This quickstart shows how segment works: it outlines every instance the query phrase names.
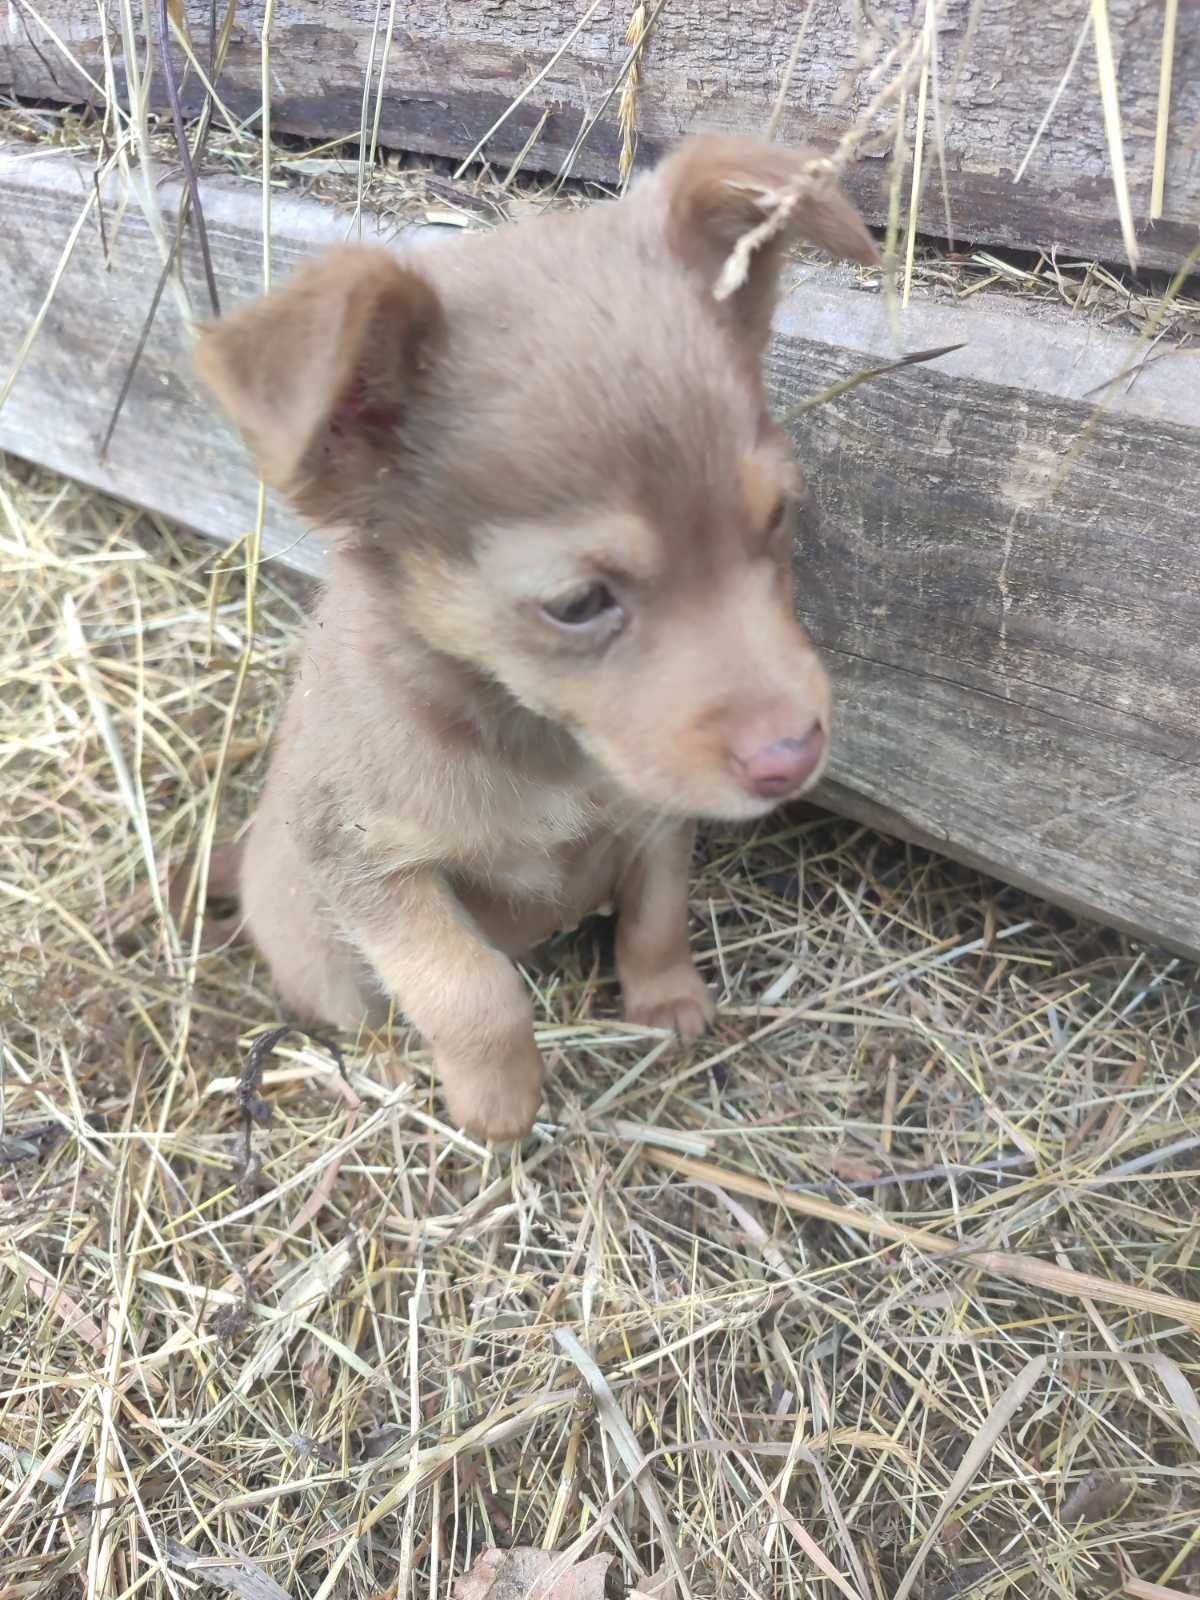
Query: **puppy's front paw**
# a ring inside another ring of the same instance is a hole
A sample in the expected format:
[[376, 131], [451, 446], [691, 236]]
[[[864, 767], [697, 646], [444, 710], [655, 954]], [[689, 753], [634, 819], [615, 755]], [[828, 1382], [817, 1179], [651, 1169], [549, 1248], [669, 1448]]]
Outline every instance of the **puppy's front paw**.
[[716, 1014], [716, 1004], [709, 989], [689, 963], [650, 978], [627, 982], [624, 988], [624, 1015], [629, 1022], [672, 1030], [682, 1041], [693, 1041], [707, 1032]]
[[514, 1142], [525, 1137], [531, 1130], [542, 1100], [545, 1075], [544, 1063], [530, 1031], [526, 1036], [471, 1060], [460, 1053], [448, 1059], [439, 1055], [436, 1062], [452, 1123], [477, 1138], [498, 1143]]

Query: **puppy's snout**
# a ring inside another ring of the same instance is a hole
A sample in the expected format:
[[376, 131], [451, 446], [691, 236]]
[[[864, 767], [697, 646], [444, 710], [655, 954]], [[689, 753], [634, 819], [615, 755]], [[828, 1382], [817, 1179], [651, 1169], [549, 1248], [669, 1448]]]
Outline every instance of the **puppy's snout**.
[[803, 736], [779, 739], [747, 754], [733, 753], [733, 766], [739, 781], [746, 792], [757, 798], [779, 800], [800, 792], [816, 773], [824, 760], [828, 743], [827, 735], [819, 723], [815, 723]]

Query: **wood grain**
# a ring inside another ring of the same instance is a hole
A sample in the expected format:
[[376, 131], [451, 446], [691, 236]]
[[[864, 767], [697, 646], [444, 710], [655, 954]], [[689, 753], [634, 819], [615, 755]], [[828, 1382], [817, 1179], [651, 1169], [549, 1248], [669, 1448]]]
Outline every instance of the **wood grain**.
[[[838, 809], [940, 848], [1058, 901], [1192, 954], [1200, 954], [1200, 738], [1200, 543], [1195, 508], [1200, 472], [1200, 393], [1193, 354], [1159, 360], [1094, 423], [1091, 393], [1130, 358], [1128, 338], [1070, 318], [1034, 315], [1020, 303], [978, 295], [958, 306], [916, 301], [904, 315], [907, 349], [968, 342], [942, 361], [865, 384], [806, 413], [793, 428], [811, 491], [797, 551], [801, 612], [832, 664], [839, 702], [834, 778], [823, 796]], [[0, 415], [0, 445], [230, 541], [252, 525], [258, 489], [240, 445], [213, 417], [188, 376], [184, 319], [173, 296], [166, 296], [106, 464], [95, 453], [160, 269], [158, 251], [135, 207], [117, 223], [117, 184], [104, 193], [111, 263], [107, 270], [94, 217], [84, 226], [40, 336]], [[806, 268], [783, 301], [767, 366], [781, 410], [894, 353], [883, 304], [838, 270]], [[0, 327], [0, 374], [7, 371], [90, 188], [90, 172], [70, 159], [0, 152], [0, 270], [11, 294]], [[205, 204], [222, 293], [229, 303], [259, 290], [262, 258], [258, 187], [224, 179], [205, 183]], [[274, 205], [273, 254], [277, 274], [318, 246], [346, 236], [349, 220], [321, 204], [281, 194]], [[320, 570], [320, 545], [273, 505], [266, 526], [268, 547], [302, 570]], [[189, 245], [184, 279], [202, 306], [202, 274]], [[160, 189], [168, 224], [178, 203], [177, 186]], [[401, 245], [433, 249], [428, 230]]]
[[[1018, 310], [926, 308], [923, 326], [911, 318], [905, 340], [917, 349], [968, 334], [969, 348], [935, 367], [910, 369], [861, 387], [809, 414], [796, 429], [799, 456], [813, 487], [799, 557], [803, 612], [835, 671], [841, 711], [834, 805], [912, 836], [1132, 929], [1149, 929], [1193, 952], [1200, 948], [1200, 544], [1194, 493], [1200, 478], [1200, 393], [1190, 357], [1180, 356], [1158, 392], [1143, 391], [1140, 415], [1114, 410], [1093, 425], [1085, 446], [1069, 464], [1095, 404], [1082, 401], [1097, 377], [1078, 366], [1090, 333], [1067, 322], [1041, 322]], [[781, 406], [849, 375], [887, 347], [882, 306], [854, 319], [854, 348], [832, 342], [850, 321], [828, 305], [817, 318], [793, 301], [785, 308], [769, 358], [772, 386]], [[1111, 373], [1121, 368], [1120, 340], [1088, 353]]]
[[[1095, 51], [1087, 40], [1021, 184], [1012, 181], [1072, 56], [1087, 6], [1060, 0], [947, 0], [937, 26], [937, 81], [943, 91], [958, 77], [943, 119], [950, 211], [960, 240], [1124, 258], [1097, 87]], [[384, 145], [459, 157], [469, 153], [551, 59], [590, 5], [583, 0], [399, 0], [381, 86], [382, 37], [371, 47], [382, 15], [374, 0], [344, 0], [320, 9], [309, 0], [278, 0], [271, 35], [274, 128], [323, 138], [354, 133], [360, 127], [364, 80], [379, 97]], [[690, 131], [764, 129], [808, 0], [667, 0], [644, 52], [636, 122], [643, 159]], [[1149, 216], [1162, 32], [1162, 7], [1139, 0], [1108, 0], [1133, 206], [1145, 264], [1175, 268], [1196, 241], [1200, 202], [1200, 0], [1179, 0], [1164, 216], [1152, 226]], [[489, 157], [506, 165], [540, 128], [529, 166], [557, 172], [586, 124], [591, 129], [575, 161], [576, 174], [613, 181], [621, 145], [615, 94], [632, 4], [599, 0], [572, 44], [486, 145]], [[868, 70], [924, 13], [912, 0], [884, 0], [869, 9], [847, 0], [815, 0], [779, 130], [792, 141], [832, 142], [860, 115], [875, 91]], [[87, 102], [104, 79], [102, 13], [92, 0], [10, 0], [11, 25], [0, 45], [0, 81], [22, 94]], [[254, 117], [260, 106], [260, 42], [265, 0], [240, 3], [219, 92], [235, 117]], [[931, 112], [920, 227], [937, 237], [945, 234], [945, 207]], [[881, 156], [856, 167], [850, 183], [871, 221], [886, 218], [887, 161]], [[206, 36], [208, 4], [182, 0], [198, 42]], [[881, 38], [873, 48], [854, 22], [870, 9]], [[117, 82], [125, 93], [119, 31], [109, 25]], [[184, 102], [193, 111], [201, 104], [202, 88], [193, 75], [184, 84]], [[164, 104], [160, 72], [151, 79], [152, 101]]]

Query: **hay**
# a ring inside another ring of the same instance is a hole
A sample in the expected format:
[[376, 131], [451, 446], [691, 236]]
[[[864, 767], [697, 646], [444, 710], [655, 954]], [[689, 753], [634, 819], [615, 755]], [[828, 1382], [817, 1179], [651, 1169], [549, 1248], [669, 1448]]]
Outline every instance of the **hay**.
[[1155, 1585], [1200, 1594], [1200, 1409], [1196, 1401], [1200, 1074], [1195, 971], [942, 861], [811, 811], [774, 818], [749, 839], [715, 829], [706, 839], [694, 889], [695, 947], [725, 1002], [716, 1035], [691, 1055], [617, 1021], [611, 971], [595, 931], [558, 943], [531, 974], [552, 1079], [546, 1120], [520, 1153], [488, 1153], [444, 1127], [423, 1048], [405, 1031], [343, 1039], [345, 1080], [322, 1044], [292, 1036], [277, 1045], [256, 1089], [243, 1078], [253, 1039], [281, 1020], [248, 951], [229, 946], [190, 960], [156, 912], [147, 879], [181, 856], [203, 827], [225, 749], [224, 825], [247, 814], [294, 647], [298, 595], [270, 566], [259, 572], [254, 659], [233, 724], [226, 713], [245, 658], [243, 573], [229, 570], [210, 596], [213, 551], [175, 529], [27, 468], [0, 477], [3, 559], [2, 1087], [0, 1161], [0, 1594], [17, 1597], [189, 1593], [198, 1582], [244, 1596], [441, 1595], [490, 1543], [612, 1557], [628, 1583], [677, 1566], [693, 1594], [730, 1596], [1089, 1595]]
[[[242, 572], [175, 528], [15, 465], [0, 477], [3, 827], [0, 872], [0, 1597], [182, 1595], [201, 1585], [246, 1597], [443, 1595], [489, 1544], [534, 1544], [574, 1562], [611, 1554], [624, 1580], [648, 1589], [662, 1572], [695, 1595], [949, 1599], [961, 1595], [1200, 1594], [1199, 1222], [1200, 1116], [1196, 972], [935, 858], [810, 811], [786, 815], [747, 837], [710, 832], [695, 882], [696, 949], [725, 1002], [715, 1037], [691, 1055], [622, 1025], [597, 930], [557, 943], [530, 973], [552, 1076], [547, 1119], [520, 1153], [490, 1154], [445, 1127], [422, 1046], [403, 1029], [341, 1041], [346, 1077], [321, 1042], [286, 1036], [251, 1080], [252, 1047], [281, 1021], [250, 953], [236, 946], [198, 954], [158, 911], [153, 885], [219, 817], [226, 829], [248, 814], [294, 647], [299, 594], [283, 573], [261, 568], [249, 611]], [[879, 109], [901, 105], [895, 135], [871, 114], [849, 137], [896, 145], [888, 257], [897, 263], [907, 180], [904, 295], [1013, 294], [1144, 335], [1146, 361], [1195, 345], [1200, 306], [1183, 285], [1124, 279], [1093, 263], [937, 248], [916, 238], [927, 107], [939, 164], [967, 46], [941, 86], [933, 3], [879, 66]], [[260, 134], [216, 105], [195, 164], [261, 183], [265, 215], [283, 185], [345, 208], [456, 226], [488, 226], [552, 196], [523, 166], [539, 129], [506, 174], [381, 152], [378, 127], [389, 53], [373, 45], [357, 139], [314, 148]], [[171, 125], [100, 83], [95, 117], [13, 106], [2, 131], [109, 163], [119, 149], [161, 172], [179, 159]], [[632, 7], [628, 55], [614, 84], [626, 156], [636, 136], [638, 50], [659, 8]], [[1121, 140], [1110, 48], [1101, 60], [1110, 148]], [[1160, 194], [1169, 92], [1155, 134]], [[586, 186], [556, 183], [553, 203], [575, 204]]]
[[[577, 156], [615, 98], [621, 145], [621, 186], [632, 174], [641, 56], [666, 0], [632, 6], [626, 29], [627, 50], [598, 106], [590, 109], [554, 181], [528, 172], [548, 113], [544, 112], [505, 175], [492, 171], [487, 144], [569, 52], [598, 8], [594, 0], [564, 30], [553, 51], [458, 163], [417, 160], [379, 147], [395, 15], [375, 9], [357, 131], [313, 149], [272, 131], [271, 4], [268, 0], [259, 38], [262, 104], [250, 118], [235, 118], [220, 96], [221, 74], [236, 15], [230, 7], [219, 30], [212, 12], [205, 63], [200, 60], [181, 11], [157, 0], [155, 45], [144, 71], [161, 70], [175, 113], [170, 119], [152, 115], [136, 64], [122, 93], [111, 60], [115, 45], [127, 61], [138, 62], [131, 7], [122, 2], [117, 19], [101, 8], [108, 50], [103, 83], [84, 74], [95, 98], [86, 115], [14, 103], [0, 110], [0, 133], [66, 148], [94, 160], [98, 175], [120, 164], [165, 260], [161, 291], [170, 286], [186, 324], [193, 313], [173, 261], [180, 240], [167, 241], [159, 213], [155, 174], [180, 167], [188, 192], [179, 220], [199, 238], [213, 309], [217, 304], [196, 174], [224, 170], [255, 177], [262, 189], [263, 287], [272, 283], [271, 196], [280, 185], [307, 190], [349, 210], [458, 226], [489, 225], [531, 205], [572, 204], [598, 187], [571, 178]], [[891, 154], [882, 285], [898, 354], [904, 343], [899, 313], [915, 292], [965, 298], [984, 288], [1069, 305], [1074, 316], [1133, 331], [1138, 337], [1128, 363], [1097, 391], [1092, 417], [1059, 474], [1070, 472], [1092, 428], [1121, 392], [1154, 362], [1198, 348], [1200, 305], [1187, 281], [1199, 262], [1194, 250], [1174, 275], [1116, 275], [1096, 261], [1060, 261], [1056, 251], [1011, 259], [989, 251], [956, 252], [944, 136], [982, 12], [982, 0], [973, 0], [948, 82], [940, 72], [938, 40], [947, 0], [925, 0], [919, 15], [888, 38], [859, 6], [850, 7], [856, 48], [853, 64], [835, 98], [845, 98], [860, 78], [871, 98], [838, 141], [831, 160], [838, 171], [863, 154]], [[1075, 48], [1016, 173], [1019, 183], [1091, 36], [1116, 208], [1129, 261], [1136, 270], [1138, 252], [1124, 151], [1125, 139], [1107, 0], [1091, 0]], [[1162, 212], [1178, 5], [1167, 0], [1162, 27], [1151, 214]], [[941, 177], [946, 241], [930, 243], [918, 237], [927, 125]], [[170, 55], [176, 48], [206, 93], [205, 111], [190, 130], [181, 122]], [[804, 11], [764, 132], [775, 136], [813, 11]], [[54, 284], [5, 381], [0, 403], [19, 375], [35, 335], [53, 300]], [[158, 309], [157, 296], [128, 355], [127, 384]], [[904, 182], [908, 181], [902, 290], [897, 294]], [[50, 32], [54, 52], [82, 74], [69, 42]], [[86, 223], [94, 196], [88, 196], [66, 250]], [[105, 448], [125, 398], [123, 390], [105, 436]], [[449, 199], [431, 205], [434, 188]]]
[[[585, 204], [605, 191], [588, 182], [560, 183], [514, 161], [515, 170], [497, 174], [488, 166], [375, 148], [361, 160], [352, 135], [318, 144], [294, 139], [277, 139], [271, 166], [271, 188], [314, 198], [352, 218], [362, 211], [397, 227], [414, 222], [465, 229], [494, 227], [545, 207]], [[906, 273], [911, 241], [911, 288], [918, 298], [946, 301], [967, 300], [979, 292], [1019, 299], [1031, 309], [1053, 307], [1105, 328], [1141, 334], [1151, 324], [1156, 345], [1151, 360], [1196, 349], [1200, 341], [1200, 295], [1186, 273], [1168, 297], [1169, 275], [1160, 273], [1127, 274], [1094, 260], [1055, 250], [1032, 252], [954, 248], [954, 244], [909, 234], [905, 242]], [[106, 149], [101, 122], [66, 109], [0, 104], [0, 138], [64, 152], [104, 165]], [[264, 146], [255, 131], [241, 126], [235, 132], [215, 127], [208, 136], [200, 172], [262, 182]], [[157, 170], [170, 170], [176, 162], [176, 142], [167, 119], [150, 116], [148, 124]], [[903, 170], [907, 159], [902, 150], [894, 166], [893, 203], [897, 212], [894, 234], [898, 236]], [[877, 288], [886, 275], [878, 269], [856, 269], [864, 288]], [[821, 252], [798, 247], [796, 259], [824, 260]]]

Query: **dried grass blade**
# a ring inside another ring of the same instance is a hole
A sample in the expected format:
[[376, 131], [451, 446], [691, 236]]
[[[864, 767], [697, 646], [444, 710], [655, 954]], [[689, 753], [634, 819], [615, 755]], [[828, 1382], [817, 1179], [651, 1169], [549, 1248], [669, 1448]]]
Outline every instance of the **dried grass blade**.
[[385, 89], [392, 45], [395, 33], [396, 0], [389, 0], [389, 10], [377, 84], [368, 163], [369, 168], [373, 168], [377, 160], [380, 140]]
[[[459, 1456], [498, 1444], [531, 1426], [543, 1415], [567, 1404], [574, 1397], [571, 1391], [564, 1390], [529, 1396], [509, 1409], [510, 1415], [500, 1423], [489, 1417], [463, 1432], [426, 1449], [412, 1452], [408, 1469], [400, 1480], [364, 1515], [342, 1545], [315, 1593], [313, 1600], [329, 1600], [338, 1589], [340, 1574], [359, 1548], [360, 1538], [406, 1502], [411, 1493], [450, 1466]], [[275, 1498], [291, 1489], [276, 1487], [263, 1491], [254, 1491], [222, 1504], [221, 1509], [231, 1509]]]
[[[262, 286], [264, 293], [270, 289], [272, 280], [271, 215], [272, 121], [271, 37], [275, 18], [275, 0], [266, 0], [260, 39], [262, 172], [261, 181], [262, 249]], [[261, 529], [263, 509], [260, 496], [258, 524]]]
[[859, 371], [848, 378], [829, 386], [824, 390], [799, 402], [783, 415], [782, 422], [787, 423], [867, 382], [907, 367], [933, 361], [965, 347], [965, 341], [953, 344], [910, 353], [893, 361]]
[[619, 93], [628, 73], [633, 69], [647, 44], [660, 14], [670, 0], [657, 0], [657, 4], [646, 20], [637, 44], [633, 45], [621, 62], [614, 81], [593, 112], [583, 123], [557, 174], [556, 188], [560, 187], [572, 174], [576, 159], [615, 96]]
[[816, 0], [808, 0], [800, 25], [796, 33], [792, 49], [778, 88], [775, 101], [765, 131], [765, 136], [769, 141], [776, 138], [790, 88], [812, 17], [816, 8]]
[[772, 1495], [769, 1502], [771, 1511], [776, 1515], [796, 1543], [817, 1569], [849, 1600], [866, 1600], [866, 1592], [855, 1590], [821, 1550], [796, 1516]]
[[936, 50], [936, 33], [933, 26], [934, 18], [933, 0], [925, 0], [922, 61], [918, 84], [918, 95], [914, 139], [913, 164], [910, 185], [910, 198], [905, 247], [905, 268], [901, 305], [907, 306], [910, 298], [924, 171], [924, 149], [929, 83], [932, 59]]
[[1013, 179], [1014, 184], [1019, 183], [1023, 177], [1029, 163], [1037, 149], [1062, 95], [1075, 69], [1092, 26], [1090, 14], [1084, 18], [1067, 65], [1052, 94], [1049, 102], [1022, 160], [1017, 169]]
[[1186, 1592], [1175, 1588], [1129, 1576], [1125, 1578], [1121, 1592], [1135, 1600], [1193, 1600], [1192, 1596]]
[[158, 917], [167, 924], [156, 857], [144, 800], [130, 773], [106, 704], [99, 691], [82, 627], [79, 621], [73, 595], [65, 596], [63, 616], [69, 654], [75, 665], [93, 720], [109, 758], [121, 800], [133, 824]]
[[358, 1253], [358, 1240], [349, 1235], [337, 1242], [326, 1254], [313, 1257], [306, 1269], [285, 1294], [270, 1337], [263, 1342], [242, 1369], [235, 1385], [236, 1393], [247, 1395], [272, 1372], [307, 1314], [319, 1302], [330, 1296]]
[[[73, 72], [83, 79], [111, 113], [119, 119], [124, 114], [123, 109], [108, 97], [104, 87], [85, 68], [60, 35], [37, 7], [28, 0], [17, 0], [22, 7], [37, 24], [62, 56]], [[10, 0], [9, 25], [15, 30], [16, 16]]]
[[685, 1600], [688, 1593], [687, 1579], [678, 1558], [675, 1534], [653, 1482], [645, 1472], [646, 1458], [601, 1369], [569, 1329], [560, 1327], [555, 1330], [554, 1341], [578, 1369], [596, 1404], [599, 1417], [629, 1473], [663, 1542], [664, 1548], [675, 1569]]
[[1003, 1277], [1074, 1298], [1088, 1297], [1131, 1310], [1167, 1317], [1200, 1331], [1200, 1303], [1171, 1294], [1118, 1283], [1094, 1275], [1060, 1267], [1023, 1254], [958, 1243], [921, 1229], [912, 1228], [884, 1216], [873, 1216], [816, 1196], [794, 1192], [729, 1169], [647, 1144], [642, 1154], [653, 1163], [692, 1178], [782, 1206], [789, 1210], [872, 1236], [906, 1244], [935, 1256], [951, 1257]]
[[907, 1600], [921, 1572], [921, 1568], [949, 1515], [983, 1464], [1013, 1416], [1043, 1376], [1049, 1361], [1048, 1355], [1041, 1355], [1030, 1361], [1013, 1379], [971, 1442], [935, 1514], [928, 1530], [895, 1593], [894, 1600]]
[[[192, 152], [184, 122], [183, 110], [170, 52], [171, 34], [168, 0], [159, 0], [158, 19], [160, 61], [169, 102], [177, 150], [201, 254], [212, 314], [219, 317], [220, 304], [208, 235]], [[169, 259], [174, 259], [174, 246]]]
[[1112, 1359], [1122, 1365], [1147, 1367], [1156, 1373], [1175, 1406], [1193, 1447], [1200, 1456], [1200, 1401], [1181, 1367], [1173, 1360], [1160, 1352], [1145, 1354], [1133, 1354], [1117, 1350], [1109, 1357], [1101, 1353], [1086, 1358], [1099, 1360]]
[[1160, 219], [1163, 213], [1171, 96], [1178, 10], [1178, 0], [1165, 0], [1159, 87], [1156, 121], [1150, 214], [1151, 222]]
[[537, 73], [514, 98], [501, 114], [485, 132], [459, 164], [453, 175], [456, 180], [460, 179], [465, 171], [481, 154], [489, 141], [533, 91], [554, 68], [599, 7], [600, 0], [593, 1], [556, 50]]
[[357, 181], [354, 223], [361, 237], [361, 222], [370, 153], [368, 137], [368, 116], [372, 82], [382, 16], [383, 0], [376, 0], [373, 24], [367, 47], [367, 56], [363, 77], [358, 145], [359, 151], [356, 166]]
[[901, 199], [907, 156], [905, 129], [907, 113], [907, 85], [902, 83], [889, 176], [887, 212], [883, 253], [883, 288], [889, 325], [893, 340], [900, 343], [900, 304], [897, 292], [897, 246], [900, 228]]
[[57, 289], [97, 197], [99, 187], [94, 185], [89, 191], [82, 208], [68, 235], [49, 285], [37, 312], [27, 328], [14, 358], [12, 367], [0, 390], [0, 409], [4, 406], [15, 384], [48, 313]]
[[1117, 76], [1110, 29], [1107, 0], [1091, 0], [1091, 19], [1096, 51], [1103, 114], [1115, 195], [1124, 244], [1130, 266], [1136, 268], [1139, 260], [1139, 249], [1135, 232], [1124, 152], [1123, 133], [1117, 83]]

